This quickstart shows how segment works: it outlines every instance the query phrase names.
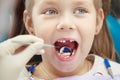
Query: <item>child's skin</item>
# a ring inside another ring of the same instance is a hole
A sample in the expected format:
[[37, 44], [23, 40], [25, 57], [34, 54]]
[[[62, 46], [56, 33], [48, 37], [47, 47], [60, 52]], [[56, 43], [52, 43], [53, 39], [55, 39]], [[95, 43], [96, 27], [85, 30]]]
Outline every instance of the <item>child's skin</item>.
[[[101, 9], [100, 8], [97, 15], [93, 0], [35, 0], [35, 2], [32, 10], [32, 14], [30, 15], [28, 14], [30, 14], [26, 9], [24, 12], [24, 18], [25, 24], [30, 34], [34, 35], [41, 38], [46, 42], [44, 43], [53, 44], [59, 39], [63, 39], [65, 38], [74, 40], [78, 42], [79, 44], [75, 57], [72, 60], [68, 61], [67, 60], [65, 61], [60, 60], [55, 54], [55, 50], [50, 48], [45, 48], [45, 53], [47, 54], [42, 55], [43, 60], [44, 61], [40, 64], [44, 66], [47, 72], [48, 73], [52, 75], [59, 76], [67, 76], [75, 74], [79, 74], [81, 75], [87, 72], [88, 70], [88, 65], [92, 67], [92, 63], [89, 62], [86, 58], [88, 55], [92, 45], [94, 38], [94, 36], [98, 34], [102, 26], [104, 17], [103, 10]], [[41, 77], [38, 75], [37, 75], [37, 76]]]

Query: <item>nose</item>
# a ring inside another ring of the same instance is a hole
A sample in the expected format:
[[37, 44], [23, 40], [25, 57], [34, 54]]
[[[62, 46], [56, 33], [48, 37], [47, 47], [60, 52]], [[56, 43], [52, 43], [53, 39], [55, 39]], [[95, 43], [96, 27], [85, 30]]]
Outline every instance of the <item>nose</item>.
[[72, 20], [72, 18], [71, 18], [67, 15], [65, 16], [63, 16], [59, 21], [58, 25], [57, 26], [57, 30], [66, 31], [71, 30], [75, 30], [76, 28], [76, 26]]

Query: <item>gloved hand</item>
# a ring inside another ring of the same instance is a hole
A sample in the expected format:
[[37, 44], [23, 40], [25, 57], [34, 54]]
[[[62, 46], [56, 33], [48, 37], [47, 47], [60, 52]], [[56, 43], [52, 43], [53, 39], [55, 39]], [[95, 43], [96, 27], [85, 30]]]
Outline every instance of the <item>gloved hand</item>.
[[[42, 50], [44, 43], [45, 42], [41, 39], [31, 35], [21, 35], [14, 38], [10, 39], [7, 39], [9, 40], [2, 42], [4, 43], [0, 43], [0, 80], [17, 80], [18, 77], [21, 71], [25, 66], [26, 64], [34, 55], [40, 53], [38, 54], [43, 54], [44, 52], [43, 48]], [[20, 41], [29, 42], [33, 42], [33, 44], [26, 46], [28, 47], [22, 47], [26, 45], [23, 44], [15, 43], [12, 41]]]

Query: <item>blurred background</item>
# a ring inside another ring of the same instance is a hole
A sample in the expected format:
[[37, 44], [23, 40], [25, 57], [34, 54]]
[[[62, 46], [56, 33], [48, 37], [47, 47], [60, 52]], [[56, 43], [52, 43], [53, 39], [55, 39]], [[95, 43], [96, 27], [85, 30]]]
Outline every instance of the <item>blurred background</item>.
[[120, 56], [120, 7], [119, 3], [120, 5], [120, 0], [111, 0], [111, 8], [109, 16], [108, 14], [107, 20], [108, 28], [112, 37], [116, 51]]
[[13, 6], [14, 0], [0, 0], [0, 42], [1, 42], [7, 39], [8, 37], [9, 32], [11, 24], [10, 24], [12, 20], [11, 19], [11, 15]]

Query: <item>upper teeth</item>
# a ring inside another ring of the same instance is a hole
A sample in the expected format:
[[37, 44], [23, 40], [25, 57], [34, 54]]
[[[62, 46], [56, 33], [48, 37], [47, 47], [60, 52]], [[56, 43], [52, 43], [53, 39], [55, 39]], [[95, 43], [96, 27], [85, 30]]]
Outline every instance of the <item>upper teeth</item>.
[[[58, 40], [58, 42], [64, 43], [68, 41], [66, 40]], [[74, 42], [74, 40], [69, 40], [70, 42]]]
[[65, 43], [67, 41], [65, 40], [58, 40], [58, 42]]

